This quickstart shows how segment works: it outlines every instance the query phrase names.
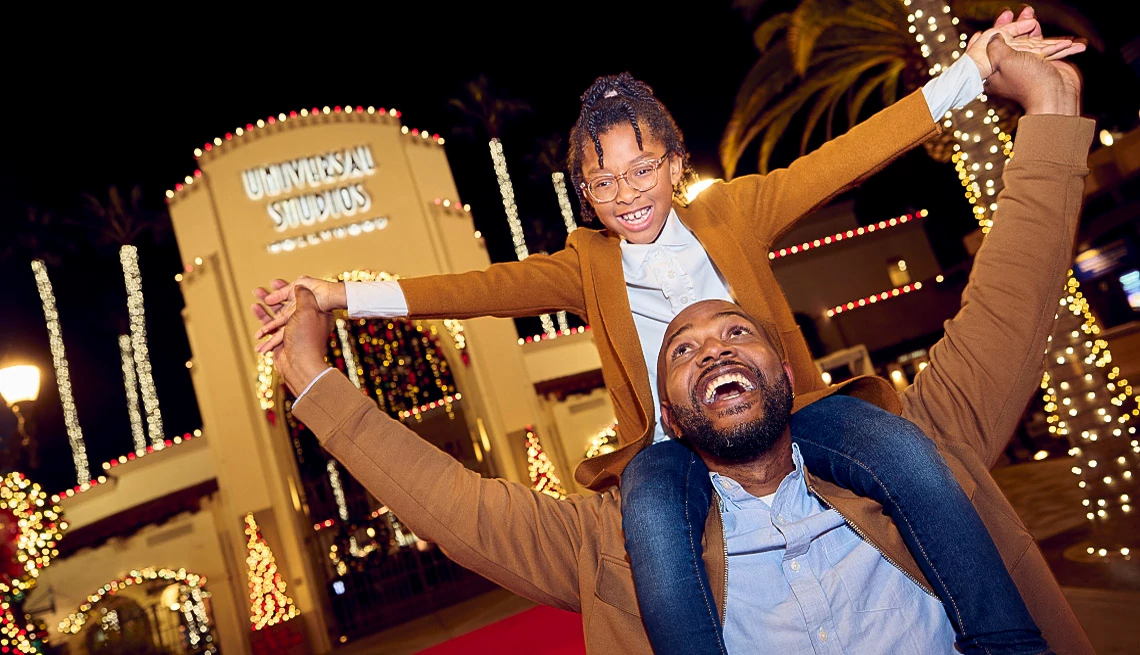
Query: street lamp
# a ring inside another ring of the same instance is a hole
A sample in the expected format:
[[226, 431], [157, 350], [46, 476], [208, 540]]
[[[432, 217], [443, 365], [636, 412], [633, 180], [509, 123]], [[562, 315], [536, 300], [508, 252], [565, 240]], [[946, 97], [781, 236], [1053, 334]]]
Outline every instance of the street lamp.
[[34, 365], [16, 365], [0, 369], [0, 394], [17, 418], [17, 429], [22, 441], [22, 446], [26, 448], [30, 442], [30, 438], [25, 429], [25, 419], [19, 408], [19, 403], [35, 401], [38, 397], [40, 378], [40, 370]]

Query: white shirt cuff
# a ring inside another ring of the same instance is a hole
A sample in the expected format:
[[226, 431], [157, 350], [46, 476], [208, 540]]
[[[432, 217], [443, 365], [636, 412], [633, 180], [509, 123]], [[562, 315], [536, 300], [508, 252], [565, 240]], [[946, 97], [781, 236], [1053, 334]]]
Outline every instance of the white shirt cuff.
[[963, 55], [940, 75], [933, 78], [923, 86], [922, 91], [935, 121], [941, 121], [947, 111], [962, 108], [984, 92], [983, 82], [976, 64], [970, 56]]
[[294, 408], [298, 402], [302, 399], [317, 382], [327, 374], [336, 369], [329, 367], [316, 376], [294, 400], [293, 404]]
[[369, 282], [345, 282], [348, 316], [354, 319], [385, 318], [402, 318], [408, 316], [408, 309], [405, 297], [398, 283], [394, 281], [373, 281]]

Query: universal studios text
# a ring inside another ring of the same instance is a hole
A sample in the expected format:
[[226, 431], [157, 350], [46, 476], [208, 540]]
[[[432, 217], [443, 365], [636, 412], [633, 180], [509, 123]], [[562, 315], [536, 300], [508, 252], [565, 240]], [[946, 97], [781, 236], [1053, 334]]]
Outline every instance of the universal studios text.
[[371, 199], [362, 182], [364, 177], [374, 175], [376, 166], [370, 147], [365, 144], [259, 166], [244, 170], [241, 175], [245, 193], [250, 200], [270, 199], [266, 206], [270, 218], [277, 232], [315, 224], [368, 211], [371, 206]]

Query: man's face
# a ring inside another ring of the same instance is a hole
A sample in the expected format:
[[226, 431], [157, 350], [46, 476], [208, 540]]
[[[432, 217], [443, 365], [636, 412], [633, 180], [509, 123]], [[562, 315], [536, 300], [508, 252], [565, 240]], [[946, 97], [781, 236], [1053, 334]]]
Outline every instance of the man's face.
[[[681, 178], [681, 164], [677, 157], [668, 156], [663, 142], [643, 129], [642, 134], [643, 149], [639, 148], [633, 126], [621, 123], [598, 136], [604, 154], [605, 168], [598, 167], [596, 155], [584, 158], [583, 179], [588, 183], [608, 174], [615, 177], [625, 174], [626, 178], [606, 181], [603, 186], [616, 185], [616, 198], [606, 202], [598, 202], [587, 193], [586, 198], [605, 227], [631, 243], [651, 243], [658, 237], [672, 206], [673, 187]], [[646, 191], [640, 191], [630, 186], [629, 182], [651, 174], [656, 174], [656, 183]], [[661, 158], [666, 158], [654, 172], [650, 170], [654, 162]]]
[[663, 417], [676, 436], [690, 441], [695, 448], [722, 460], [736, 462], [752, 461], [769, 451], [786, 429], [790, 417], [793, 395], [788, 372], [764, 331], [734, 304], [722, 301], [706, 301], [695, 305], [678, 315], [669, 326], [659, 361], [659, 375], [663, 381]]

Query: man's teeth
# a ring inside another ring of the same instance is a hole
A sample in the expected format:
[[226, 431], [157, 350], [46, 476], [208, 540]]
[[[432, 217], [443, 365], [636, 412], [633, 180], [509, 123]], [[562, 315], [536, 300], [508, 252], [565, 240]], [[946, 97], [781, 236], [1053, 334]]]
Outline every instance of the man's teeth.
[[621, 215], [619, 218], [625, 222], [634, 223], [640, 221], [649, 215], [650, 210], [648, 207], [637, 211]]
[[754, 390], [754, 385], [740, 373], [727, 373], [719, 376], [713, 380], [706, 386], [705, 399], [706, 403], [711, 402], [715, 396], [719, 387], [732, 383], [738, 383], [745, 392]]

